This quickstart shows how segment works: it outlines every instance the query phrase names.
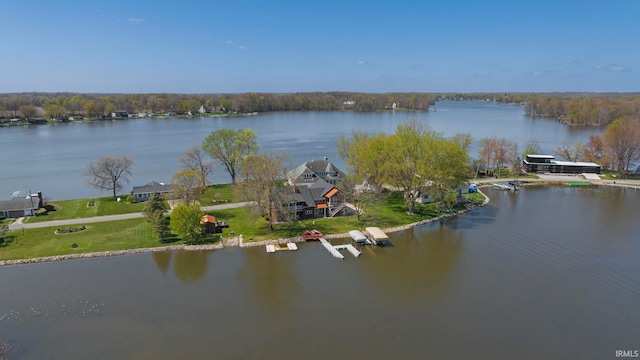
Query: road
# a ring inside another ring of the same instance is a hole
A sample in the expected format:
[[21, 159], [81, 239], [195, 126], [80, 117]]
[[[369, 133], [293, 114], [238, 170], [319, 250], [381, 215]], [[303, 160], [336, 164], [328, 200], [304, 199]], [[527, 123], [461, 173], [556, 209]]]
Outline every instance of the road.
[[[59, 227], [91, 223], [132, 219], [141, 218], [145, 216], [141, 213], [130, 213], [128, 214], [112, 215], [83, 218], [50, 221], [34, 223], [22, 223], [22, 218], [9, 225], [9, 230], [13, 230], [48, 227]], [[591, 180], [585, 179], [582, 175], [562, 174], [538, 174], [539, 179], [529, 179], [531, 178], [520, 179], [524, 182], [564, 182], [575, 181], [590, 182], [594, 184], [605, 185], [625, 186], [634, 188], [640, 190], [640, 180]], [[202, 207], [202, 211], [212, 211], [243, 207], [253, 204], [253, 202], [240, 202]], [[493, 178], [489, 179], [479, 179], [478, 182], [482, 184], [488, 184], [507, 181], [513, 181], [513, 178]]]
[[[9, 225], [9, 230], [27, 229], [49, 227], [59, 227], [92, 223], [123, 220], [142, 218], [144, 217], [143, 213], [129, 213], [127, 214], [111, 215], [82, 218], [49, 221], [33, 223], [22, 223], [23, 218], [19, 218], [13, 223]], [[253, 204], [253, 202], [241, 202], [237, 203], [232, 203], [201, 207], [202, 211], [212, 211], [244, 207]], [[170, 209], [167, 213], [171, 213]]]

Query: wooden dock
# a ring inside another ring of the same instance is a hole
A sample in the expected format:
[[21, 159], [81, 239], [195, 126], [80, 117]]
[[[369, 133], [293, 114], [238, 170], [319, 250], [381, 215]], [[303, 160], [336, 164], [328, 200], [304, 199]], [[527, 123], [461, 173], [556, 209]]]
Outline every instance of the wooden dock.
[[284, 251], [282, 250], [294, 251], [298, 249], [297, 245], [295, 243], [289, 242], [286, 247], [276, 246], [272, 244], [266, 245], [266, 251], [269, 253], [273, 253], [277, 251]]

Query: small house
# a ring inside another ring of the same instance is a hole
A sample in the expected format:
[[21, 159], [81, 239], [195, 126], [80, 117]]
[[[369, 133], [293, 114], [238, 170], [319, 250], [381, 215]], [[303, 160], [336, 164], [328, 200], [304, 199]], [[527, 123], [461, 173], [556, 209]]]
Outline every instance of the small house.
[[129, 116], [128, 112], [124, 110], [117, 110], [113, 112], [112, 111], [111, 117], [114, 118], [118, 119], [123, 118], [128, 118]]
[[153, 181], [143, 186], [134, 186], [131, 194], [134, 198], [135, 202], [142, 202], [147, 200], [152, 197], [153, 194], [157, 193], [161, 195], [164, 195], [173, 191], [173, 184], [166, 184]]
[[34, 194], [30, 195], [25, 198], [19, 198], [10, 200], [0, 201], [0, 218], [16, 218], [26, 216], [33, 216], [37, 210], [43, 206], [43, 202], [42, 193], [38, 191], [38, 195]]

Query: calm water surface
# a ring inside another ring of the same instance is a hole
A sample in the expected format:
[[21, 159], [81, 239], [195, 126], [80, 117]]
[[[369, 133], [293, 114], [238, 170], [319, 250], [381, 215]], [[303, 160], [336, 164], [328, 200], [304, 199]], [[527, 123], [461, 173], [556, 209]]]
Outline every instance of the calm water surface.
[[[177, 119], [142, 119], [0, 128], [0, 143], [3, 149], [0, 176], [0, 199], [8, 199], [12, 191], [41, 191], [52, 200], [109, 195], [105, 192], [87, 186], [82, 175], [87, 165], [105, 155], [130, 156], [136, 161], [130, 183], [122, 193], [129, 193], [133, 186], [146, 184], [151, 181], [170, 182], [172, 175], [179, 171], [177, 161], [181, 153], [192, 146], [199, 145], [210, 132], [223, 128], [251, 128], [258, 133], [258, 142], [264, 150], [289, 150], [293, 167], [310, 159], [327, 156], [339, 166], [345, 165], [337, 158], [334, 142], [341, 135], [356, 130], [393, 133], [398, 125], [410, 119], [420, 119], [432, 129], [448, 136], [465, 132], [471, 133], [476, 141], [486, 137], [496, 136], [505, 137], [523, 144], [530, 140], [538, 141], [545, 152], [552, 152], [564, 139], [570, 143], [588, 140], [589, 135], [601, 133], [598, 128], [570, 128], [552, 120], [526, 117], [521, 106], [476, 102], [438, 102], [432, 112], [388, 112], [366, 113], [342, 112], [302, 112], [270, 113], [247, 117], [228, 117]], [[228, 175], [220, 165], [210, 179], [215, 183], [231, 182]], [[474, 144], [470, 157], [477, 157], [477, 145]]]
[[334, 259], [318, 242], [303, 244], [297, 252], [266, 253], [263, 248], [230, 249], [208, 252], [170, 252], [0, 268], [0, 341], [11, 341], [10, 359], [174, 359], [178, 358], [259, 359], [423, 359], [559, 359], [614, 359], [616, 349], [637, 349], [640, 318], [640, 224], [637, 220], [640, 191], [619, 189], [554, 187], [525, 189], [516, 194], [486, 190], [492, 200], [490, 205], [446, 222], [427, 225], [391, 235], [394, 248], [364, 248], [361, 258]]

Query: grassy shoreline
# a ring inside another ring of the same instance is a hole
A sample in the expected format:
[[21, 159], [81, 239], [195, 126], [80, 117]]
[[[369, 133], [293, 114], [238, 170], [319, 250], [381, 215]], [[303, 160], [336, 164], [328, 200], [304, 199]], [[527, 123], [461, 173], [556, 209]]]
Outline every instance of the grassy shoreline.
[[[159, 242], [145, 218], [94, 223], [77, 224], [76, 227], [84, 226], [85, 230], [67, 234], [56, 234], [57, 227], [50, 227], [15, 230], [6, 234], [4, 243], [0, 243], [0, 263], [50, 257], [80, 256], [84, 254], [119, 252], [137, 249], [159, 249], [184, 245], [181, 239], [174, 237], [171, 244]], [[432, 219], [444, 214], [435, 204], [416, 205], [415, 215], [406, 214], [406, 206], [399, 191], [382, 194], [377, 203], [368, 209], [366, 222], [359, 222], [356, 216], [325, 218], [276, 224], [274, 231], [268, 231], [268, 223], [264, 218], [251, 214], [251, 208], [236, 208], [206, 212], [226, 221], [230, 227], [224, 230], [222, 236], [227, 239], [243, 235], [244, 243], [293, 238], [298, 237], [303, 229], [317, 229], [326, 234], [341, 234], [353, 229], [361, 229], [367, 226], [377, 226], [385, 228], [393, 228]], [[58, 214], [37, 217], [36, 222], [80, 217], [89, 213], [83, 206], [93, 199], [80, 199], [56, 202], [60, 209], [50, 212]], [[143, 204], [130, 204], [116, 201], [112, 198], [99, 198], [94, 205], [96, 209], [92, 216], [117, 214], [142, 211]], [[232, 194], [223, 188], [215, 188], [210, 201], [222, 202], [233, 200]], [[472, 200], [479, 204], [484, 198], [480, 199], [478, 194], [472, 194]]]

